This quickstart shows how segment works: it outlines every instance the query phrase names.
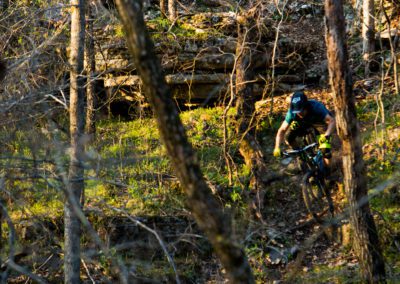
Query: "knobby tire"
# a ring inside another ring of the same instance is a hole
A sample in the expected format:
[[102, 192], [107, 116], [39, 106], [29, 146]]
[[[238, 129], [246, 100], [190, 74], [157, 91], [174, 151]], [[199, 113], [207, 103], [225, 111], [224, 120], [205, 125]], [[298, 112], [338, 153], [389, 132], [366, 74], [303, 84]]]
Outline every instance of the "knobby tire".
[[334, 218], [333, 202], [329, 190], [325, 185], [323, 180], [310, 171], [304, 175], [302, 183], [302, 193], [304, 202], [306, 207], [308, 211], [313, 217], [317, 222], [321, 222], [323, 216], [325, 212], [329, 212], [330, 218]]

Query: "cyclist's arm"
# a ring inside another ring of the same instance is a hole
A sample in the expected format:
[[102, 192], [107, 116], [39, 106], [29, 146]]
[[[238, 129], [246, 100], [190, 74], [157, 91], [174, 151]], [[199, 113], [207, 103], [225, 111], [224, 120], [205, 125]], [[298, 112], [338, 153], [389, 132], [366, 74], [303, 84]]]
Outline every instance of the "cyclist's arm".
[[330, 136], [334, 132], [335, 126], [335, 118], [329, 114], [327, 114], [324, 119], [326, 124], [327, 124], [327, 129], [325, 133], [325, 136]]
[[285, 133], [286, 133], [289, 128], [289, 126], [288, 122], [284, 121], [283, 122], [278, 130], [276, 137], [275, 145], [275, 149], [280, 147], [281, 144], [284, 138]]

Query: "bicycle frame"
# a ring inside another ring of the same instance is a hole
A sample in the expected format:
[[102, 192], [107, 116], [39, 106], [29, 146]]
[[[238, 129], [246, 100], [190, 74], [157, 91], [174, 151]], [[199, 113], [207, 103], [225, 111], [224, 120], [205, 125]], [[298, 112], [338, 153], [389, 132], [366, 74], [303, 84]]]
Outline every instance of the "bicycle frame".
[[315, 153], [314, 149], [318, 147], [318, 143], [312, 143], [300, 149], [285, 151], [283, 153], [284, 156], [293, 157], [299, 157], [306, 167], [306, 168], [302, 167], [304, 173], [311, 171], [319, 175], [323, 175], [324, 173], [324, 169], [323, 156], [322, 151], [318, 149], [316, 153]]
[[312, 143], [300, 149], [286, 151], [282, 152], [284, 156], [293, 157], [299, 157], [302, 163], [301, 168], [304, 174], [302, 181], [302, 191], [304, 202], [308, 211], [309, 211], [318, 223], [322, 220], [320, 218], [323, 214], [325, 200], [331, 216], [332, 218], [334, 215], [334, 208], [331, 196], [329, 190], [325, 185], [325, 177], [323, 155], [319, 148], [315, 153], [315, 148], [318, 148], [318, 143]]

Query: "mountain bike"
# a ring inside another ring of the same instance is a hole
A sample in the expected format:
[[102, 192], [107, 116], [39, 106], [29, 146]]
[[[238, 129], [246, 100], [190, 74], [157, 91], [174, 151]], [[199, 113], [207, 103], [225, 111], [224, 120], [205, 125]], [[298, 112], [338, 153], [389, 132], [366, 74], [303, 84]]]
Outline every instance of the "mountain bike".
[[330, 218], [334, 218], [334, 208], [332, 199], [329, 188], [327, 187], [325, 177], [325, 172], [323, 158], [323, 154], [319, 148], [318, 150], [318, 143], [314, 142], [299, 149], [283, 151], [283, 156], [287, 157], [298, 158], [303, 175], [301, 186], [303, 199], [307, 210], [317, 222], [323, 221], [323, 217], [327, 211]]

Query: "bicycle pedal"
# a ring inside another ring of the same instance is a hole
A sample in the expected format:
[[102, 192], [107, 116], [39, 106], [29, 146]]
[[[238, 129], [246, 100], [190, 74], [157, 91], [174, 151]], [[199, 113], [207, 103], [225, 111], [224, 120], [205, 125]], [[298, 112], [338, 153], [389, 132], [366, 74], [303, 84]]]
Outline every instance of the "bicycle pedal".
[[287, 157], [289, 158], [282, 159], [281, 162], [282, 165], [287, 166], [290, 164], [293, 159], [292, 157]]

